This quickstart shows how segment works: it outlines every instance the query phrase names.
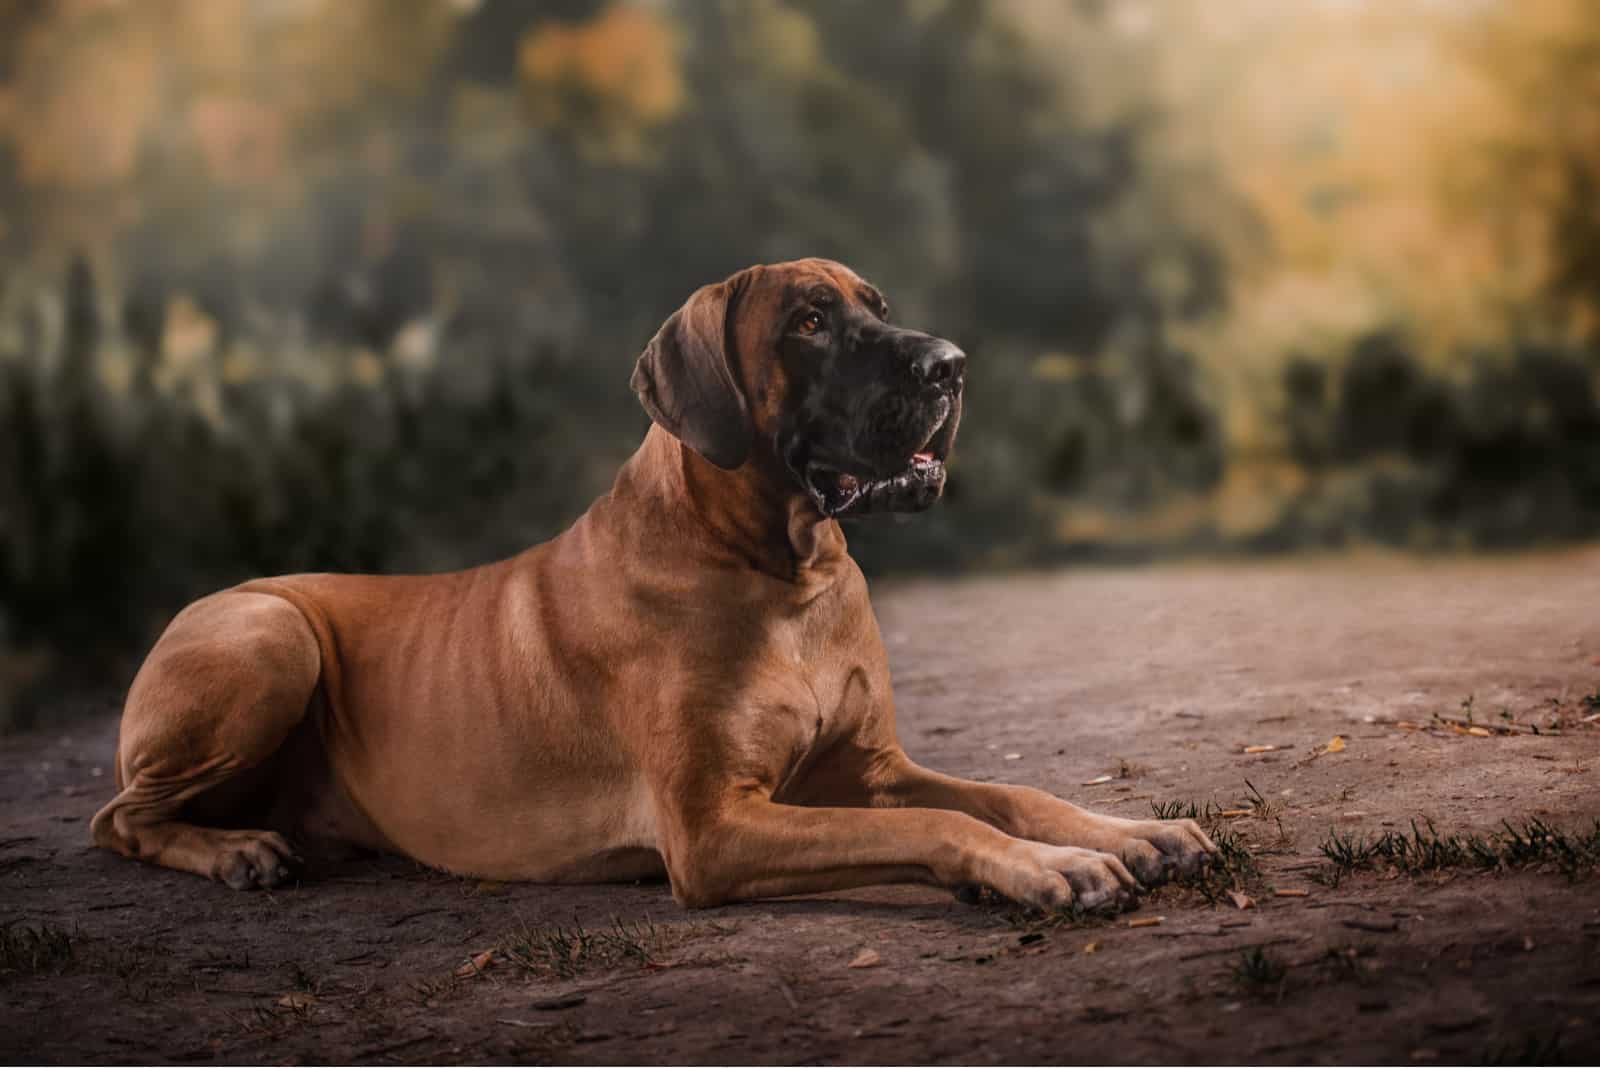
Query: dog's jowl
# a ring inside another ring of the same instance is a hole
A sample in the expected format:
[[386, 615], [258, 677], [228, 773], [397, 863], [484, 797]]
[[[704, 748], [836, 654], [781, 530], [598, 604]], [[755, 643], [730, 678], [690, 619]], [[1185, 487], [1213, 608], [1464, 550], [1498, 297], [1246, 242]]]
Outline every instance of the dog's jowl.
[[294, 878], [301, 859], [335, 846], [393, 851], [448, 871], [502, 879], [599, 882], [665, 874], [678, 901], [691, 906], [897, 881], [983, 887], [1036, 906], [1116, 907], [1170, 872], [1199, 866], [1213, 847], [1193, 821], [1133, 821], [1093, 814], [1035, 789], [960, 781], [916, 766], [898, 746], [888, 666], [862, 575], [848, 554], [839, 518], [922, 510], [940, 498], [961, 415], [968, 360], [954, 343], [894, 324], [882, 294], [837, 262], [809, 260], [751, 268], [697, 291], [661, 327], [638, 360], [631, 384], [654, 423], [607, 493], [561, 536], [498, 564], [429, 577], [308, 574], [255, 580], [199, 600], [179, 613], [150, 653], [127, 695], [116, 762], [117, 795], [93, 819], [94, 841], [132, 857], [218, 879], [235, 888], [272, 887]]

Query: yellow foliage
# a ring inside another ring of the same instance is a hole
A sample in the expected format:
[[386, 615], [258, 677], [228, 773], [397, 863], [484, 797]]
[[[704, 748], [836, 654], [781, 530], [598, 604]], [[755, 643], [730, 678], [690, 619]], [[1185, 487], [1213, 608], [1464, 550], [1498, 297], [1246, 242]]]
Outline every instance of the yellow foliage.
[[[682, 107], [685, 95], [672, 29], [652, 12], [636, 6], [614, 5], [587, 24], [549, 24], [530, 32], [520, 45], [519, 68], [533, 120], [548, 126], [569, 123], [581, 133], [597, 135], [589, 143], [609, 135], [609, 148], [619, 156], [637, 155], [637, 129], [671, 120]], [[586, 111], [581, 115], [570, 115], [567, 110], [573, 92], [580, 94]]]
[[1077, 378], [1092, 365], [1080, 357], [1060, 352], [1046, 352], [1034, 358], [1030, 370], [1033, 377], [1043, 382], [1069, 382]]
[[57, 17], [31, 26], [17, 50], [18, 66], [9, 93], [9, 134], [17, 152], [19, 178], [26, 185], [91, 189], [125, 181], [133, 173], [141, 140], [158, 107], [160, 48], [156, 37], [134, 19], [117, 10], [79, 4], [66, 6]]
[[1262, 229], [1269, 254], [1230, 279], [1230, 313], [1187, 337], [1223, 388], [1229, 441], [1238, 449], [1273, 448], [1282, 423], [1270, 400], [1280, 393], [1283, 364], [1291, 358], [1334, 359], [1363, 331], [1400, 324], [1422, 360], [1442, 370], [1467, 350], [1504, 350], [1510, 336], [1525, 336], [1552, 278], [1557, 204], [1572, 201], [1571, 162], [1588, 154], [1588, 174], [1600, 178], [1600, 17], [1592, 0], [1485, 0], [1476, 3], [1237, 0], [1228, 4], [1125, 4], [1154, 13], [1150, 31], [1163, 43], [1156, 90], [1169, 111], [1173, 151], [1207, 162], [1244, 195]]
[[220, 94], [207, 94], [194, 101], [189, 110], [190, 133], [199, 147], [211, 177], [224, 184], [245, 184], [269, 180], [283, 171], [286, 155], [286, 130], [282, 114], [250, 99]]

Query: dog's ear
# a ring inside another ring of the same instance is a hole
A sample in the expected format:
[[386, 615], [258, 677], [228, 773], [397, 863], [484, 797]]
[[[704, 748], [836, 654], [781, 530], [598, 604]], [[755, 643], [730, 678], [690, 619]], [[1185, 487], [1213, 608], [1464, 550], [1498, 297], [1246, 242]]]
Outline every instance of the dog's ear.
[[747, 401], [738, 379], [735, 322], [736, 309], [744, 288], [744, 273], [718, 284], [702, 287], [663, 324], [637, 361], [630, 384], [653, 421], [720, 468], [733, 469], [743, 464], [750, 451], [754, 431]]

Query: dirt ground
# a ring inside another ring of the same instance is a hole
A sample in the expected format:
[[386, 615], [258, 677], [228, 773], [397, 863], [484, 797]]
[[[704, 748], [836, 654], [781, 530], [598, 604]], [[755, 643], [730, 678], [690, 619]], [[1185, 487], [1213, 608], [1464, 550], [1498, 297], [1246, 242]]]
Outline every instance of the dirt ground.
[[[953, 774], [1031, 784], [1116, 814], [1149, 816], [1152, 802], [1189, 801], [1235, 812], [1221, 822], [1253, 847], [1262, 874], [1246, 888], [1254, 908], [1167, 889], [1118, 919], [1046, 923], [923, 888], [887, 888], [683, 913], [662, 884], [584, 888], [478, 883], [383, 859], [348, 864], [286, 892], [247, 894], [89, 849], [87, 820], [111, 792], [114, 705], [62, 729], [0, 739], [0, 949], [0, 1059], [50, 1062], [1217, 1062], [1594, 1062], [1600, 1051], [1600, 876], [1562, 874], [1552, 862], [1509, 871], [1455, 865], [1416, 876], [1380, 866], [1330, 885], [1319, 846], [1332, 833], [1373, 836], [1430, 819], [1442, 833], [1490, 832], [1505, 818], [1584, 830], [1600, 815], [1600, 733], [1583, 698], [1600, 690], [1600, 549], [1527, 557], [1424, 561], [1384, 558], [1172, 566], [878, 585], [877, 607], [894, 664], [903, 741], [917, 759]], [[1462, 717], [1467, 699], [1474, 724], [1520, 724], [1513, 734], [1432, 720], [1433, 713]]]

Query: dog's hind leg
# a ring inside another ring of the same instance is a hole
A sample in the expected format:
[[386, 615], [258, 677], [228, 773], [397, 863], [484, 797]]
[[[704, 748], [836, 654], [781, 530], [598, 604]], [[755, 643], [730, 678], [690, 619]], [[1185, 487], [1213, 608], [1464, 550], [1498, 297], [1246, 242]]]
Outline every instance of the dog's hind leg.
[[94, 843], [137, 859], [218, 879], [236, 889], [276, 886], [290, 878], [298, 860], [286, 839], [272, 831], [203, 826], [183, 821], [196, 797], [225, 786], [268, 761], [306, 714], [321, 674], [321, 656], [315, 634], [299, 610], [284, 599], [267, 594], [227, 591], [202, 599], [180, 612], [153, 648], [130, 688], [121, 724], [116, 763], [117, 796], [96, 815], [91, 825]]

